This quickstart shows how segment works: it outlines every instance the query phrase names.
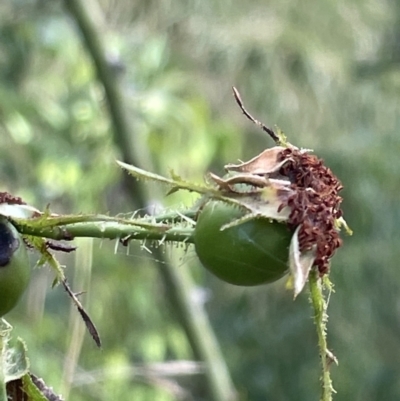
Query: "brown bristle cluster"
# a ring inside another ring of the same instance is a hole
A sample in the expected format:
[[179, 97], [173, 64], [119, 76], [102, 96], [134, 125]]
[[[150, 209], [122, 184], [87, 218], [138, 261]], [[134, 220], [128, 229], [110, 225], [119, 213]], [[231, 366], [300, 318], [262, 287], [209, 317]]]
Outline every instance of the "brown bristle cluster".
[[288, 223], [290, 228], [294, 229], [300, 226], [299, 235], [299, 245], [301, 251], [310, 250], [316, 247], [316, 258], [314, 263], [322, 276], [329, 271], [329, 260], [333, 255], [335, 251], [343, 243], [335, 226], [335, 220], [343, 215], [340, 206], [342, 199], [338, 194], [343, 187], [338, 179], [329, 168], [325, 166], [322, 160], [313, 155], [292, 148], [288, 148], [280, 153], [281, 160], [290, 159], [281, 169], [280, 174], [288, 177], [295, 192], [288, 200], [288, 205], [292, 209]]

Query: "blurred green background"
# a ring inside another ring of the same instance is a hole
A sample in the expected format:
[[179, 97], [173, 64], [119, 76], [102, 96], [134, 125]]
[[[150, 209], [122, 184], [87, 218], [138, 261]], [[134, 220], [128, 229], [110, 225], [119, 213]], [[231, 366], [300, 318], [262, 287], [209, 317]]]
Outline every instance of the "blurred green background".
[[[43, 209], [48, 203], [56, 213], [100, 212], [113, 214], [130, 212], [146, 204], [149, 208], [190, 206], [194, 197], [179, 193], [164, 199], [164, 188], [139, 185], [120, 171], [114, 161], [132, 154], [139, 166], [165, 175], [172, 169], [187, 179], [201, 181], [206, 170], [221, 174], [225, 164], [251, 158], [273, 143], [242, 116], [231, 95], [231, 85], [237, 86], [249, 111], [269, 126], [278, 125], [295, 145], [313, 149], [342, 180], [345, 216], [356, 235], [348, 238], [333, 260], [331, 278], [336, 287], [329, 304], [329, 344], [340, 362], [332, 371], [337, 400], [371, 401], [400, 400], [400, 261], [398, 195], [400, 187], [400, 2], [372, 0], [281, 1], [184, 0], [82, 0], [107, 61], [107, 72], [116, 86], [129, 130], [118, 136], [115, 123], [110, 117], [106, 91], [98, 78], [93, 56], [73, 10], [73, 0], [1, 0], [0, 7], [0, 187]], [[85, 331], [77, 313], [61, 288], [51, 289], [52, 274], [47, 268], [36, 270], [28, 293], [8, 319], [28, 345], [32, 371], [71, 400], [207, 400], [218, 401], [206, 388], [204, 375], [174, 307], [168, 301], [170, 292], [162, 274], [168, 263], [191, 274], [196, 284], [190, 291], [193, 302], [205, 307], [240, 400], [258, 401], [317, 400], [319, 396], [319, 364], [317, 341], [306, 293], [293, 302], [282, 281], [270, 286], [244, 289], [220, 282], [200, 267], [193, 250], [168, 245], [155, 255], [133, 243], [127, 250], [111, 241], [78, 240], [79, 250], [75, 255], [59, 255], [74, 289], [88, 291], [82, 298], [104, 341], [100, 352]]]

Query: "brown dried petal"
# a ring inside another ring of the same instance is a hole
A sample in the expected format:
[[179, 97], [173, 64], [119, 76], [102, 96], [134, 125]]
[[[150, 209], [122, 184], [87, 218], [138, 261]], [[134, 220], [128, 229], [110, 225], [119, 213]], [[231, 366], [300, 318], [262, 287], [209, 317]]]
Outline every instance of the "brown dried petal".
[[291, 207], [286, 206], [289, 198], [293, 195], [293, 190], [286, 185], [284, 185], [278, 180], [273, 180], [269, 180], [270, 185], [261, 189], [256, 193], [239, 193], [231, 194], [230, 197], [238, 201], [248, 210], [256, 216], [264, 216], [262, 217], [280, 221], [287, 221], [291, 212]]
[[286, 148], [279, 146], [277, 146], [272, 148], [264, 150], [261, 154], [246, 162], [243, 162], [239, 164], [229, 164], [224, 167], [228, 171], [245, 172], [257, 175], [263, 175], [273, 173], [278, 171], [281, 167], [287, 163], [289, 159], [281, 158], [282, 153]]
[[25, 204], [16, 204], [0, 203], [0, 215], [13, 218], [26, 218], [37, 217], [41, 215], [40, 211], [32, 206]]

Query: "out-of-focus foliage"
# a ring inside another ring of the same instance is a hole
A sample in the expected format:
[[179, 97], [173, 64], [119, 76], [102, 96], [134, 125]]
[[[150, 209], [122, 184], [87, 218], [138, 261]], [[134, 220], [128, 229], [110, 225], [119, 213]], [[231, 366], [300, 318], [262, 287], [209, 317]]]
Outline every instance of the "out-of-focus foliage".
[[[252, 157], [272, 143], [246, 120], [232, 100], [231, 86], [236, 84], [252, 114], [269, 125], [279, 124], [295, 145], [314, 149], [343, 181], [344, 213], [355, 233], [334, 258], [331, 277], [336, 287], [330, 303], [329, 342], [341, 364], [332, 370], [338, 400], [382, 401], [400, 399], [400, 286], [398, 233], [399, 217], [400, 86], [399, 3], [374, 0], [304, 1], [167, 1], [89, 0], [88, 5], [123, 89], [142, 166], [165, 174], [170, 169], [187, 178], [201, 180], [207, 169], [220, 173], [225, 163]], [[122, 152], [112, 140], [112, 130], [101, 84], [97, 81], [91, 61], [78, 32], [61, 1], [29, 0], [3, 0], [0, 4], [0, 186], [41, 208], [49, 203], [55, 212], [126, 212], [132, 210], [121, 190], [121, 174], [114, 162]], [[25, 302], [8, 318], [28, 344], [32, 370], [74, 401], [122, 399], [151, 400], [202, 399], [202, 387], [199, 375], [178, 375], [169, 361], [193, 359], [186, 337], [165, 303], [166, 295], [151, 262], [152, 255], [133, 244], [127, 252], [114, 244], [81, 240], [78, 254], [62, 259], [75, 290], [86, 289], [85, 302], [103, 338], [103, 352], [96, 350], [61, 288], [50, 290], [51, 277], [44, 268], [36, 273]], [[305, 294], [294, 302], [282, 283], [247, 290], [221, 283], [201, 269], [192, 249], [184, 253], [168, 245], [166, 251], [178, 263], [193, 270], [232, 376], [242, 400], [317, 400], [319, 371], [316, 339]], [[163, 200], [158, 189], [154, 192], [154, 203], [169, 206], [190, 205], [191, 198], [175, 195]], [[166, 376], [139, 373], [141, 365], [165, 362]]]

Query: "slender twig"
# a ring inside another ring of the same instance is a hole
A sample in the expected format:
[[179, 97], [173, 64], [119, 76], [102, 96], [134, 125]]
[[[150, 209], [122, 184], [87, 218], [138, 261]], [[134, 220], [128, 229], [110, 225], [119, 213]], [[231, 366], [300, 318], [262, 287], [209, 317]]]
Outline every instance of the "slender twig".
[[81, 316], [84, 323], [96, 344], [101, 349], [101, 341], [100, 336], [97, 329], [92, 320], [78, 299], [76, 294], [72, 291], [66, 279], [61, 282], [64, 288], [67, 293], [73, 301], [78, 310], [78, 311]]
[[332, 401], [332, 396], [334, 392], [330, 375], [330, 367], [333, 362], [337, 364], [336, 358], [330, 350], [328, 349], [326, 336], [327, 330], [326, 326], [328, 318], [327, 311], [327, 304], [324, 297], [322, 284], [317, 271], [311, 270], [309, 277], [310, 297], [314, 312], [314, 322], [316, 326], [319, 350], [321, 361], [321, 365], [322, 375], [321, 373], [322, 390], [321, 401]]
[[254, 118], [245, 108], [241, 98], [240, 94], [236, 88], [232, 87], [235, 100], [245, 116], [251, 121], [258, 126], [271, 137], [274, 142], [278, 145], [282, 142], [281, 141], [279, 137], [275, 132], [275, 131], [265, 125], [261, 122]]
[[[205, 362], [206, 370], [206, 381], [210, 394], [210, 399], [217, 401], [226, 401], [235, 399], [235, 389], [230, 377], [228, 370], [208, 318], [203, 307], [193, 300], [194, 283], [188, 272], [169, 263], [164, 255], [156, 249], [154, 254], [156, 259], [165, 261], [160, 272], [162, 278], [169, 293], [169, 298], [173, 308], [180, 320], [196, 357]], [[83, 0], [63, 0], [66, 7], [77, 24], [88, 52], [94, 63], [99, 80], [104, 87], [107, 102], [114, 129], [114, 142], [118, 146], [125, 162], [132, 165], [140, 165], [137, 161], [137, 156], [132, 145], [133, 133], [130, 126], [120, 86], [106, 59], [105, 54], [100, 38], [100, 34], [93, 23]], [[141, 185], [133, 179], [125, 180], [124, 182], [131, 200], [138, 209], [145, 208], [149, 202]]]

